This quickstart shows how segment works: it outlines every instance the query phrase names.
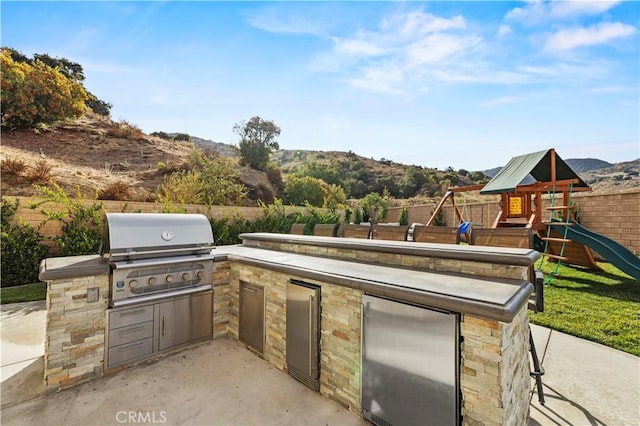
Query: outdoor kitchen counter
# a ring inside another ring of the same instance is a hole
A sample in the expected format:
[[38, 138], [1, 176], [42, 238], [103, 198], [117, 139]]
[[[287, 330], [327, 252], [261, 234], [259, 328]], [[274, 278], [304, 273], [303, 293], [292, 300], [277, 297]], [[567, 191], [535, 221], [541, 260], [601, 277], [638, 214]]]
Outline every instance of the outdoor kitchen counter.
[[[371, 294], [504, 322], [511, 322], [514, 316], [526, 302], [534, 287], [530, 282], [522, 280], [491, 278], [469, 275], [410, 269], [403, 267], [358, 262], [353, 260], [345, 260], [236, 245], [234, 246], [219, 246], [213, 252], [215, 261], [227, 260], [238, 263], [272, 270], [300, 277], [361, 290]], [[528, 254], [522, 256], [519, 252], [507, 249], [496, 252], [522, 265], [532, 264], [537, 256]], [[433, 250], [435, 245], [416, 243], [392, 244], [394, 249]], [[366, 241], [337, 238], [326, 238], [332, 243], [359, 245], [367, 245]], [[279, 238], [271, 234], [251, 234], [251, 238], [258, 237]], [[490, 248], [488, 256], [492, 253], [495, 259], [496, 251]], [[314, 243], [323, 237], [311, 237]], [[246, 238], [249, 234], [243, 234], [242, 239]], [[283, 237], [289, 239], [290, 235]]]
[[80, 277], [105, 275], [109, 275], [109, 264], [104, 258], [98, 255], [85, 255], [81, 256], [74, 256], [47, 258], [41, 261], [39, 268], [39, 281], [49, 281], [61, 279], [68, 279]]

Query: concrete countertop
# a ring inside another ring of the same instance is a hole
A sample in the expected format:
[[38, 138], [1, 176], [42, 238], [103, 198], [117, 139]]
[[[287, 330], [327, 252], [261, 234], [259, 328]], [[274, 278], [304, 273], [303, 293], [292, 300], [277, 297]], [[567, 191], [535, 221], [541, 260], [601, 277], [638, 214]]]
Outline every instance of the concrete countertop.
[[215, 251], [215, 260], [219, 261], [224, 259], [319, 281], [359, 289], [368, 293], [447, 310], [505, 322], [510, 322], [533, 291], [533, 285], [527, 281], [480, 277], [449, 273], [419, 271], [401, 267], [377, 265], [346, 260], [342, 260], [236, 245], [218, 247]]
[[260, 241], [290, 244], [307, 245], [354, 250], [370, 251], [446, 259], [457, 260], [465, 260], [515, 266], [531, 266], [540, 258], [541, 254], [533, 249], [510, 248], [466, 245], [460, 245], [416, 242], [350, 238], [270, 233], [243, 233], [239, 237], [250, 245], [258, 244]]
[[84, 255], [82, 256], [69, 256], [43, 259], [40, 264], [39, 271], [39, 277], [40, 281], [49, 281], [59, 279], [73, 278], [85, 276], [109, 275], [109, 264], [104, 258], [98, 255]]

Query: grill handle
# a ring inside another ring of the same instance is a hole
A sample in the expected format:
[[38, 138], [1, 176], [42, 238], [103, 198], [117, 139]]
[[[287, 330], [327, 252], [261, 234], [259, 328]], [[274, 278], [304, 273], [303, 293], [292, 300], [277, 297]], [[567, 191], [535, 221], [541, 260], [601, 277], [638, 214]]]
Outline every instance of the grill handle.
[[111, 306], [113, 307], [117, 307], [133, 305], [141, 303], [145, 303], [180, 296], [211, 290], [213, 289], [212, 283], [204, 285], [177, 290], [167, 291], [148, 295], [135, 297], [119, 300], [113, 300]]
[[145, 255], [167, 255], [167, 253], [187, 252], [198, 251], [203, 251], [210, 250], [215, 248], [215, 246], [206, 245], [208, 246], [191, 247], [181, 248], [174, 248], [162, 250], [149, 250], [143, 251], [129, 250], [125, 252], [121, 253], [111, 253], [111, 258], [118, 257], [133, 257]]

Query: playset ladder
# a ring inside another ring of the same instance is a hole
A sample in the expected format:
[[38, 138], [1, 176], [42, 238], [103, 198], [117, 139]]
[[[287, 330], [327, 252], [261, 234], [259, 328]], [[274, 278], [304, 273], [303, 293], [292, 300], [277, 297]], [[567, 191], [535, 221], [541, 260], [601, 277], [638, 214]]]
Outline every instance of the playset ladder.
[[[550, 211], [549, 220], [543, 223], [547, 225], [547, 229], [546, 236], [541, 238], [545, 243], [543, 258], [540, 267], [545, 259], [552, 259], [556, 261], [554, 269], [547, 276], [544, 283], [546, 284], [550, 283], [554, 276], [558, 276], [558, 271], [561, 264], [569, 260], [564, 254], [566, 245], [573, 241], [567, 237], [569, 228], [572, 224], [571, 219], [571, 199], [573, 183], [569, 187], [568, 197], [563, 197], [566, 205], [555, 206], [555, 201], [556, 195], [555, 186], [550, 194], [551, 205], [546, 210]], [[551, 236], [552, 226], [560, 226], [564, 227], [561, 238]], [[549, 252], [550, 242], [561, 243], [560, 251], [556, 254]], [[553, 220], [556, 211], [562, 211], [562, 221]]]

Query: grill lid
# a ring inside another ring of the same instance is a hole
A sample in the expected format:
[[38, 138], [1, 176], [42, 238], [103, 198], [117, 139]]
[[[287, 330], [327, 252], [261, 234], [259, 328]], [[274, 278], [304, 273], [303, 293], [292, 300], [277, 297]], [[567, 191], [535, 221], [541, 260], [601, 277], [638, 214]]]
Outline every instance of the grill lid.
[[131, 260], [158, 257], [203, 254], [208, 254], [214, 246], [214, 241], [210, 223], [204, 215], [198, 214], [140, 213], [106, 213], [105, 218], [101, 250], [101, 254], [112, 261], [123, 260]]

